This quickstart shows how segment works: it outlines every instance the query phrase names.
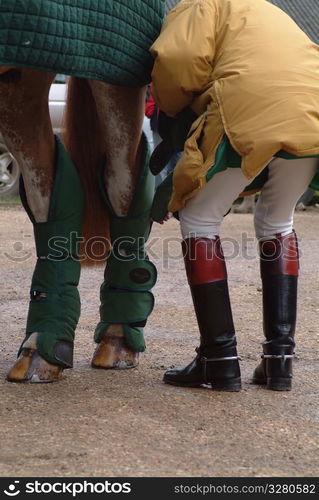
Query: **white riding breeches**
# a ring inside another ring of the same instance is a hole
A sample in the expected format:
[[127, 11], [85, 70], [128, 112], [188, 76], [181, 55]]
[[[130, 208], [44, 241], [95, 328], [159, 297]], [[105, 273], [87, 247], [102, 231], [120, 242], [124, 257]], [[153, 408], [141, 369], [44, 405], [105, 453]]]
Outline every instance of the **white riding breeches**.
[[[268, 178], [261, 190], [255, 211], [254, 220], [256, 236], [259, 239], [271, 237], [279, 233], [283, 235], [291, 233], [293, 229], [293, 221], [294, 211], [297, 201], [306, 189], [314, 176], [319, 165], [319, 158], [311, 158], [285, 159], [274, 157], [268, 165], [269, 171]], [[244, 190], [248, 183], [247, 179], [240, 168], [230, 168], [218, 173], [202, 188], [200, 192], [187, 202], [186, 207], [179, 212], [183, 239], [190, 237], [199, 237], [214, 238], [219, 234], [224, 215], [228, 212], [233, 203]]]

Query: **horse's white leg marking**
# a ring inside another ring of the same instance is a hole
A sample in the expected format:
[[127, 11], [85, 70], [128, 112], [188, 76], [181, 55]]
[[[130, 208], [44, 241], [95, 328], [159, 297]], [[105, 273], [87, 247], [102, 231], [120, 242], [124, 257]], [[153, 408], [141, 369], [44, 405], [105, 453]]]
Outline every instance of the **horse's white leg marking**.
[[34, 349], [34, 351], [37, 347], [37, 342], [36, 344], [37, 338], [37, 333], [33, 332], [28, 339], [24, 342], [23, 347], [29, 349]]
[[25, 157], [22, 152], [18, 152], [17, 159], [19, 165], [23, 165], [22, 169], [24, 183], [26, 191], [27, 200], [36, 221], [37, 222], [46, 222], [48, 218], [48, 214], [50, 202], [50, 195], [42, 193], [41, 187], [43, 180], [41, 172], [33, 167], [34, 159]]
[[21, 170], [22, 174], [28, 202], [36, 222], [47, 222], [50, 200], [50, 195], [42, 190], [42, 186], [46, 181], [44, 173], [34, 166], [37, 162], [37, 158], [30, 156], [28, 157], [19, 146], [19, 137], [13, 131], [4, 131], [3, 134], [9, 149], [15, 157]]
[[0, 102], [1, 132], [9, 149], [16, 159], [20, 167], [23, 176], [27, 199], [32, 212], [37, 222], [45, 222], [47, 219], [50, 200], [50, 191], [54, 168], [52, 150], [52, 132], [48, 108], [48, 92], [54, 75], [32, 70], [20, 71], [19, 80], [10, 82], [10, 77], [3, 75], [4, 82], [0, 80]]
[[106, 164], [105, 179], [106, 189], [116, 215], [122, 216], [126, 215], [132, 200], [138, 171], [137, 159], [143, 121], [145, 89], [132, 89], [117, 87], [96, 81], [90, 81], [91, 87], [97, 106], [98, 114], [105, 138]]
[[[10, 124], [2, 123], [1, 131], [7, 146], [10, 151], [14, 156], [17, 161], [23, 176], [28, 202], [36, 221], [39, 222], [46, 222], [48, 214], [50, 199], [49, 195], [43, 194], [41, 188], [43, 181], [41, 174], [38, 169], [34, 168], [34, 163], [36, 163], [36, 159], [32, 156], [28, 157], [23, 150], [22, 139], [16, 132], [10, 128]], [[0, 99], [0, 114], [10, 113], [9, 104]], [[11, 111], [15, 112], [18, 111], [14, 109]]]

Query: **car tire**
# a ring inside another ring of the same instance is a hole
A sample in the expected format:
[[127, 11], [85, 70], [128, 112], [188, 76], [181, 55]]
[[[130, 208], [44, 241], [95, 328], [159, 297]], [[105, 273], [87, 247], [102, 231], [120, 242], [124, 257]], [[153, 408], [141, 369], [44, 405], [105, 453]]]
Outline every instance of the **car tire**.
[[0, 196], [11, 196], [19, 194], [19, 187], [20, 169], [17, 162], [8, 150], [3, 140], [0, 140]]

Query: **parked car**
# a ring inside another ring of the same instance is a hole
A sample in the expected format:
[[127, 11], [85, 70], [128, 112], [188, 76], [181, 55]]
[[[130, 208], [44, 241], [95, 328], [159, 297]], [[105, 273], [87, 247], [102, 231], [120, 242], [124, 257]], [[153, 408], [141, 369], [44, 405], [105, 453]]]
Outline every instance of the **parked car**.
[[[7, 196], [18, 194], [19, 188], [19, 184], [20, 170], [17, 162], [6, 146], [0, 133], [0, 196], [3, 195]], [[49, 95], [49, 109], [54, 133], [58, 134], [62, 132], [63, 122], [63, 116], [65, 108], [67, 88], [66, 77], [63, 75], [58, 75], [51, 87]], [[149, 120], [145, 117], [143, 128], [146, 134], [152, 149], [152, 136], [149, 125]]]

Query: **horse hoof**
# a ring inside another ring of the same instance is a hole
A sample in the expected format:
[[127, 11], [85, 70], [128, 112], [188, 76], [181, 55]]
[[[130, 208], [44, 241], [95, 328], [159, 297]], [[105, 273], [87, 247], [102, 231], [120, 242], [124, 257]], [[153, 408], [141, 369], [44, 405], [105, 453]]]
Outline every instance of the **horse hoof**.
[[57, 381], [62, 377], [63, 367], [50, 364], [40, 356], [37, 350], [27, 348], [23, 348], [19, 357], [14, 365], [8, 373], [6, 377], [8, 381], [13, 382], [46, 383]]
[[119, 325], [112, 325], [97, 346], [92, 359], [91, 365], [93, 368], [112, 369], [128, 369], [136, 367], [138, 365], [139, 353], [133, 351], [126, 345], [122, 327]]

